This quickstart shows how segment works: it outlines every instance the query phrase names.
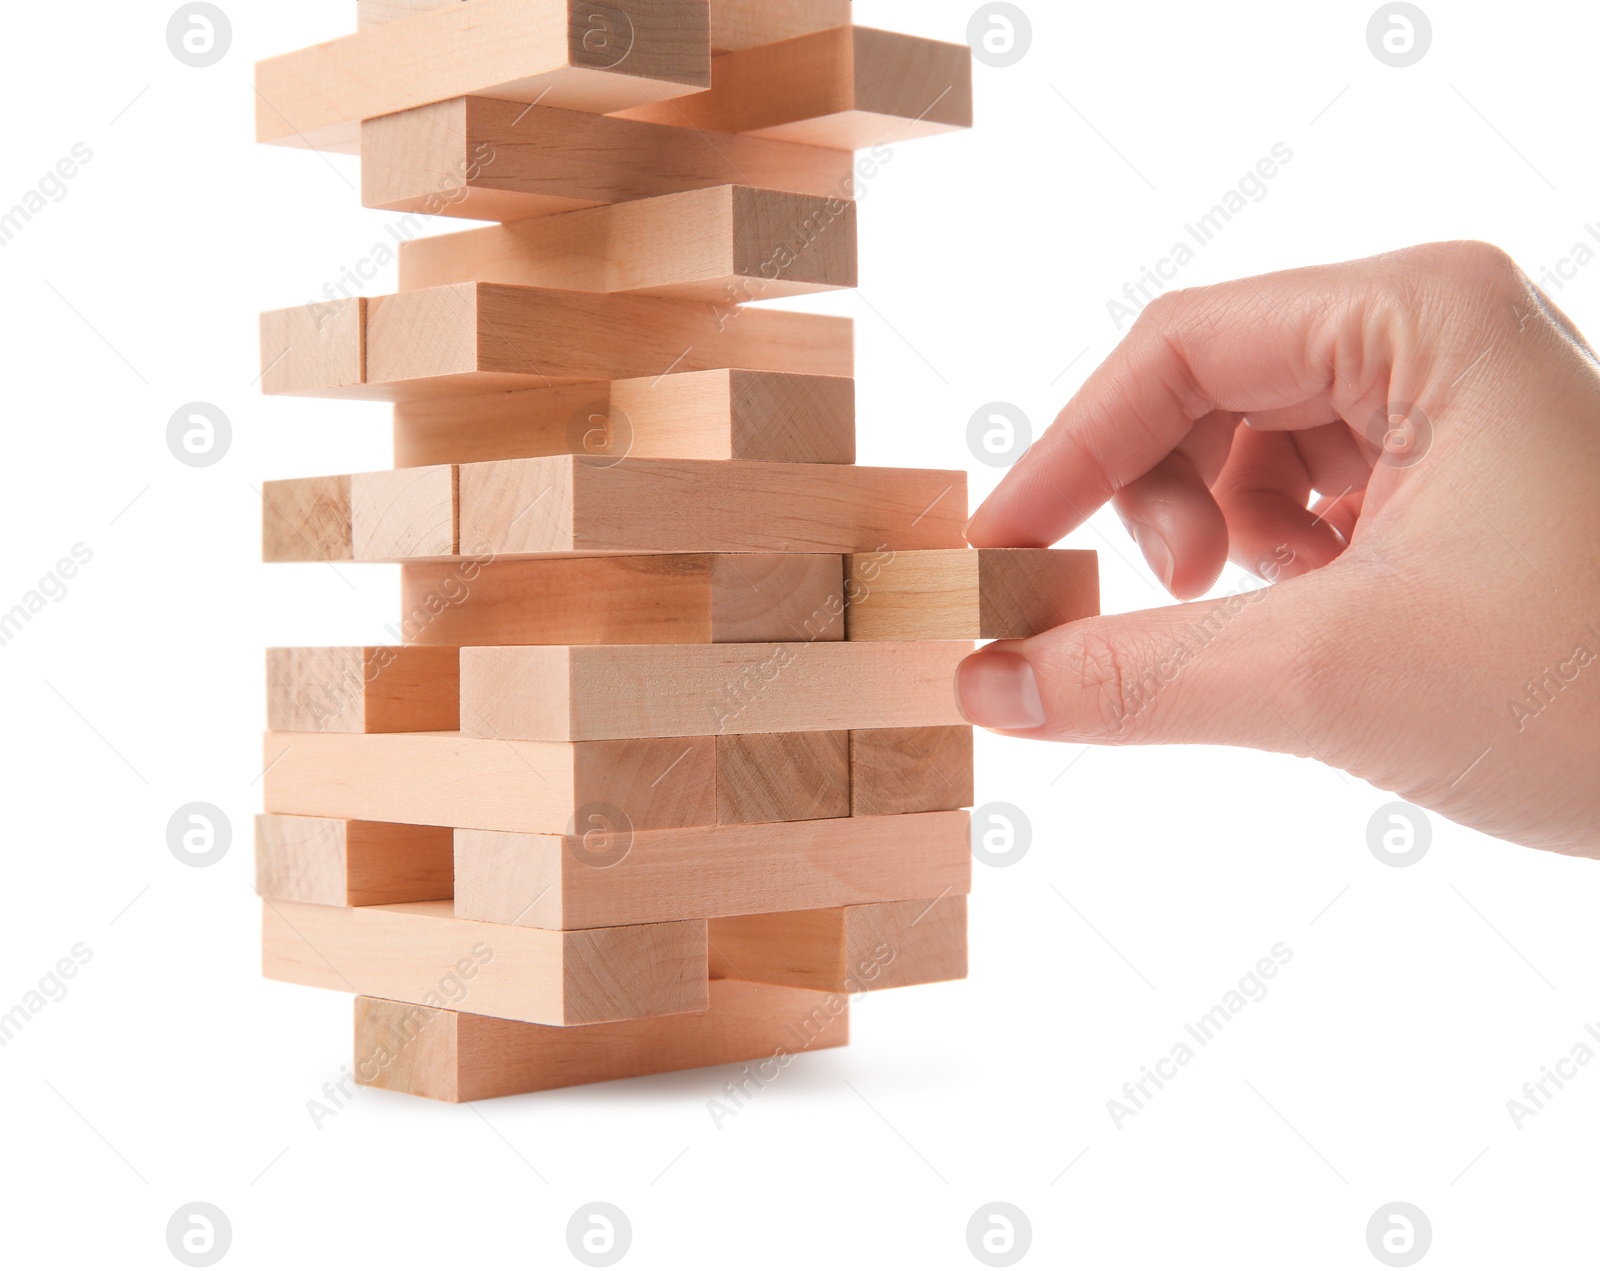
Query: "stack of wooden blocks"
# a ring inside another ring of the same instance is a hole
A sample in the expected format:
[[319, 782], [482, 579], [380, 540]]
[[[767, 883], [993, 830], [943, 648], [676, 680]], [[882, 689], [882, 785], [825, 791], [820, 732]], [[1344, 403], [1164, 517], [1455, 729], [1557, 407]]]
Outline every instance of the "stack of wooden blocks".
[[[1024, 636], [1097, 610], [1092, 553], [967, 549], [964, 473], [856, 467], [851, 322], [748, 306], [772, 298], [855, 285], [857, 188], [899, 142], [971, 124], [970, 50], [850, 25], [849, 0], [362, 0], [359, 33], [257, 66], [259, 140], [360, 153], [364, 204], [397, 213], [398, 295], [341, 295], [261, 319], [265, 391], [394, 402], [394, 470], [270, 482], [263, 491], [266, 560], [399, 562], [404, 606], [391, 648], [273, 649], [257, 867], [268, 977], [356, 993], [354, 1078], [364, 1084], [459, 1101], [713, 1064], [777, 1059], [846, 1042], [851, 994], [964, 976], [973, 744], [952, 690], [956, 667], [977, 639]], [[419, 238], [423, 213], [500, 224]]]

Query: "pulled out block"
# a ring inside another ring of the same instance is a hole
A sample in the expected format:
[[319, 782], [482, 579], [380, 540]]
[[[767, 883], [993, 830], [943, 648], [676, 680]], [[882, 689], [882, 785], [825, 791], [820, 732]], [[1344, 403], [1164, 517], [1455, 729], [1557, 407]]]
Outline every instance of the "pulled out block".
[[1098, 558], [1093, 551], [1037, 549], [955, 549], [853, 557], [849, 563], [847, 638], [854, 641], [1024, 638], [1099, 613]]
[[361, 121], [476, 92], [515, 102], [545, 101], [549, 106], [603, 113], [690, 92], [710, 85], [709, 13], [705, 0], [630, 0], [626, 11], [609, 4], [574, 5], [565, 0], [474, 0], [363, 29], [360, 33], [262, 61], [256, 65], [256, 140], [336, 151], [356, 152]]
[[402, 637], [419, 645], [449, 646], [453, 664], [456, 647], [465, 645], [738, 643], [775, 640], [840, 640], [843, 636], [841, 556], [757, 554], [730, 556], [700, 555], [617, 556], [406, 564], [402, 568]]
[[368, 647], [325, 649], [270, 649], [267, 656], [268, 728], [275, 731], [386, 733], [456, 731], [459, 726], [459, 659], [456, 649], [419, 647]]
[[453, 834], [448, 828], [264, 814], [256, 818], [256, 891], [262, 898], [338, 906], [366, 906], [430, 900], [448, 900], [453, 894]]
[[896, 728], [853, 730], [850, 734], [851, 803], [853, 816], [886, 816], [969, 807], [974, 803], [974, 755], [973, 728], [965, 724], [923, 728]]
[[345, 475], [264, 482], [262, 490], [263, 560], [268, 563], [353, 561], [351, 478]]
[[851, 0], [711, 0], [711, 40], [714, 52], [736, 50], [783, 41], [798, 36], [848, 25], [852, 19]]
[[533, 1023], [564, 1026], [705, 1010], [708, 1004], [705, 923], [685, 922], [564, 932], [470, 922], [455, 918], [448, 900], [349, 909], [268, 899], [263, 905], [263, 973], [267, 978], [433, 1007], [470, 1006], [473, 1013]]
[[973, 648], [964, 640], [871, 644], [831, 643], [755, 645], [614, 646], [540, 646], [461, 649], [462, 730], [469, 735], [559, 741], [839, 730], [871, 723], [883, 727], [923, 727], [962, 723], [954, 688], [956, 666]]
[[582, 292], [639, 294], [702, 300], [731, 308], [738, 303], [856, 286], [856, 205], [814, 196], [736, 186], [722, 186], [523, 220], [500, 226], [406, 240], [399, 248], [399, 284], [401, 292], [469, 281], [494, 282]]
[[855, 463], [855, 385], [849, 377], [722, 369], [610, 382], [590, 382], [517, 391], [406, 400], [394, 405], [395, 466], [406, 467], [575, 454], [601, 461], [617, 458], [723, 460], [845, 464]]
[[365, 377], [366, 297], [354, 297], [264, 313], [260, 317], [261, 389], [267, 394], [290, 395], [361, 384]]
[[511, 221], [717, 186], [740, 185], [824, 198], [836, 214], [854, 196], [858, 167], [852, 152], [757, 137], [708, 132], [483, 97], [466, 96], [366, 121], [361, 130], [362, 203], [367, 207], [496, 221]]
[[559, 1028], [359, 996], [355, 1000], [354, 1077], [362, 1085], [451, 1102], [464, 1102], [717, 1065], [762, 1061], [760, 1071], [769, 1079], [791, 1063], [796, 1054], [848, 1044], [848, 1002], [837, 994], [720, 980], [709, 986], [708, 1009], [695, 1013]]
[[717, 738], [718, 792], [718, 822], [724, 824], [756, 824], [836, 818], [850, 815], [851, 781], [848, 732], [747, 733]]
[[969, 815], [959, 811], [879, 818], [852, 818], [655, 831], [632, 831], [621, 816], [596, 816], [586, 835], [536, 836], [457, 830], [455, 843], [456, 911], [463, 918], [551, 929], [570, 929], [827, 908], [910, 898], [930, 892], [963, 894], [970, 889], [971, 845]]
[[961, 979], [967, 975], [967, 907], [965, 894], [947, 893], [937, 898], [808, 911], [745, 916], [711, 921], [709, 933], [710, 967], [713, 980], [726, 979], [854, 993]]

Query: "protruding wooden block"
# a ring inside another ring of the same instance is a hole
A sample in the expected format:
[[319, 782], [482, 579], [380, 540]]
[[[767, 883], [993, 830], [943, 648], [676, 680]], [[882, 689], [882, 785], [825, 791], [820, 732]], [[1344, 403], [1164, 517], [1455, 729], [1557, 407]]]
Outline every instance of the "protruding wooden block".
[[973, 731], [969, 724], [925, 728], [894, 728], [855, 730], [850, 733], [851, 796], [853, 814], [860, 816], [885, 816], [969, 807], [974, 803]]
[[966, 978], [967, 970], [967, 896], [952, 891], [934, 899], [716, 919], [709, 924], [710, 970], [713, 979], [726, 979], [855, 993]]
[[609, 382], [594, 382], [518, 391], [402, 401], [395, 405], [395, 465], [405, 467], [568, 454], [582, 454], [598, 462], [617, 457], [853, 464], [855, 460], [855, 385], [850, 378], [724, 369]]
[[575, 5], [565, 0], [473, 0], [469, 3], [422, 12], [391, 23], [372, 25], [356, 34], [259, 62], [256, 67], [256, 140], [354, 153], [358, 146], [360, 122], [471, 93], [520, 102], [603, 113], [687, 93], [710, 84], [709, 14], [705, 0], [629, 0], [626, 10], [610, 3]]
[[461, 650], [462, 730], [469, 735], [561, 741], [839, 730], [872, 723], [882, 727], [921, 727], [963, 722], [955, 697], [955, 670], [973, 647], [963, 640], [874, 644], [826, 643], [754, 645], [467, 647]]
[[366, 297], [354, 297], [264, 313], [260, 317], [261, 387], [264, 393], [287, 395], [362, 384], [365, 374]]
[[454, 648], [409, 647], [283, 648], [267, 650], [268, 728], [277, 731], [380, 733], [455, 731], [459, 726], [459, 689], [458, 654]]
[[1036, 549], [961, 549], [853, 557], [849, 564], [847, 638], [851, 640], [998, 639], [1024, 638], [1099, 613], [1097, 556], [1091, 551]]
[[711, 0], [711, 40], [713, 49], [719, 52], [769, 44], [814, 32], [848, 25], [852, 20], [851, 0]]
[[718, 821], [725, 824], [812, 820], [849, 816], [851, 782], [848, 732], [761, 733], [719, 737], [717, 741], [718, 787]]
[[749, 1062], [764, 1081], [777, 1076], [800, 1053], [848, 1044], [848, 1001], [838, 994], [730, 981], [710, 983], [707, 1011], [564, 1028], [529, 1024], [366, 997], [356, 997], [353, 1071], [359, 1084], [451, 1102], [464, 1102], [710, 1066]]
[[414, 901], [450, 899], [453, 894], [453, 833], [447, 828], [266, 814], [256, 817], [256, 890], [263, 898], [340, 906], [370, 906]]
[[463, 97], [365, 122], [361, 135], [362, 200], [367, 207], [504, 222], [716, 186], [741, 185], [819, 197], [842, 203], [854, 197], [856, 162], [852, 152], [755, 137], [706, 132], [480, 97]]
[[598, 818], [584, 835], [541, 836], [458, 830], [455, 839], [455, 905], [459, 917], [557, 930], [824, 908], [910, 898], [925, 893], [964, 893], [970, 889], [971, 850], [969, 814], [955, 811], [880, 818], [847, 818], [655, 831], [634, 831], [618, 818]]
[[445, 465], [360, 474], [352, 477], [353, 549], [357, 560], [388, 560], [455, 556], [458, 550], [457, 468]]
[[619, 113], [625, 118], [729, 133], [746, 134], [840, 149], [864, 149], [972, 126], [972, 59], [969, 47], [868, 28], [847, 26], [721, 55], [713, 61], [711, 89], [671, 101], [652, 102]]
[[524, 220], [460, 233], [415, 238], [399, 246], [399, 284], [402, 292], [475, 280], [582, 292], [643, 294], [700, 300], [731, 307], [742, 302], [856, 286], [856, 205], [838, 200], [736, 186], [721, 186]]
[[264, 482], [262, 489], [263, 560], [269, 563], [351, 561], [354, 557], [352, 537], [351, 479], [345, 475]]
[[642, 830], [716, 823], [715, 747], [710, 737], [571, 745], [470, 738], [451, 733], [407, 734], [273, 733], [266, 734], [263, 784], [266, 811], [283, 814], [533, 833], [570, 834], [591, 808], [623, 808], [633, 826]]
[[751, 554], [733, 557], [701, 554], [562, 558], [496, 561], [479, 566], [456, 562], [403, 565], [401, 635], [424, 645], [618, 644], [734, 643], [777, 640], [842, 640], [842, 558], [836, 556]]
[[961, 472], [824, 465], [626, 459], [604, 467], [571, 455], [464, 465], [460, 474], [461, 540], [470, 550], [508, 555], [535, 555], [564, 552], [793, 552], [798, 553], [889, 552], [958, 545], [966, 519], [966, 475]]
[[449, 900], [354, 908], [266, 900], [263, 909], [263, 974], [268, 978], [434, 1007], [470, 1007], [473, 1013], [542, 1024], [566, 1026], [706, 1010], [708, 1004], [705, 923], [681, 922], [563, 932], [471, 922], [455, 918]]

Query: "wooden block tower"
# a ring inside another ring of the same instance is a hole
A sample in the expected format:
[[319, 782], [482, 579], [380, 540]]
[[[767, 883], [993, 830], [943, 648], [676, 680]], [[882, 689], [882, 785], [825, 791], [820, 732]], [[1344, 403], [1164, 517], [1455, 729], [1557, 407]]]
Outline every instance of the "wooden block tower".
[[[964, 473], [857, 467], [850, 321], [770, 309], [759, 301], [856, 284], [856, 183], [887, 145], [971, 124], [969, 49], [850, 25], [849, 0], [361, 0], [359, 33], [258, 65], [258, 140], [361, 153], [363, 203], [395, 213], [399, 294], [344, 295], [262, 317], [265, 392], [392, 401], [396, 466], [391, 471], [268, 482], [263, 493], [267, 560], [398, 562], [404, 609], [388, 647], [272, 650], [257, 869], [267, 976], [356, 994], [354, 1077], [368, 1085], [459, 1101], [713, 1064], [775, 1060], [846, 1042], [851, 994], [965, 975], [973, 742], [954, 701], [953, 673], [975, 640], [1028, 635], [1098, 609], [1091, 553], [967, 549]], [[428, 215], [499, 222], [443, 236], [416, 238]]]

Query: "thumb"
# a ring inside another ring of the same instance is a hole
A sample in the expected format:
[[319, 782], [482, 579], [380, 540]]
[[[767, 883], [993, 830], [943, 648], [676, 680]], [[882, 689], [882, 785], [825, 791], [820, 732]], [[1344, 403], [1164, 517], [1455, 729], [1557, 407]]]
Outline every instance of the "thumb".
[[995, 642], [966, 659], [957, 670], [957, 695], [963, 713], [972, 724], [1022, 737], [1103, 744], [1229, 744], [1319, 758], [1330, 713], [1312, 698], [1328, 634], [1348, 630], [1328, 612], [1339, 589], [1331, 567], [1300, 578], [1237, 592], [1224, 598], [1071, 623], [1026, 640]]

